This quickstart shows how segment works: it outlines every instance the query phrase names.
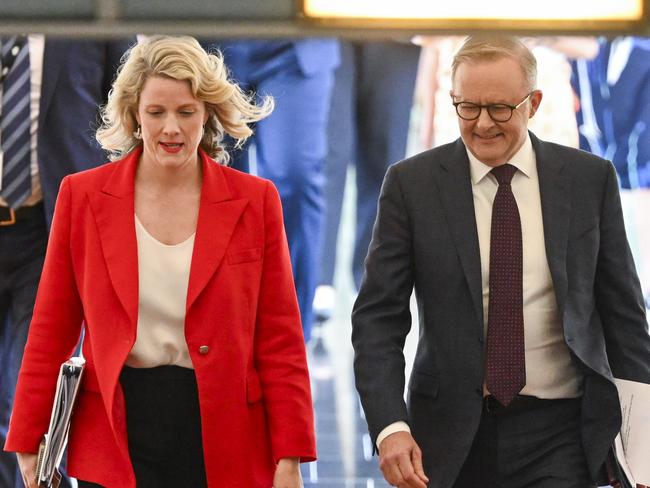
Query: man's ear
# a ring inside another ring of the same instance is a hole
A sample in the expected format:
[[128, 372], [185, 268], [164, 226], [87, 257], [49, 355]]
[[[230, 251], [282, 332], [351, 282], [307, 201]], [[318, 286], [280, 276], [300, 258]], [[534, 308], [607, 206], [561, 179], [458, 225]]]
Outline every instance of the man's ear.
[[530, 109], [529, 118], [532, 118], [534, 116], [540, 105], [543, 97], [543, 94], [541, 90], [534, 90], [530, 98]]

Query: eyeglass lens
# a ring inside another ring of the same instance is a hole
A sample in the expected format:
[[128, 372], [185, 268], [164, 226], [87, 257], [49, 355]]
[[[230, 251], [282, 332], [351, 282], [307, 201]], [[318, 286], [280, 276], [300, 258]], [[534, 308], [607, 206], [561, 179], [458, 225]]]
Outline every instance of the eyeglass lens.
[[[495, 104], [485, 107], [487, 110], [490, 116], [494, 121], [503, 122], [508, 121], [512, 115], [512, 110], [510, 106], [499, 104]], [[473, 120], [478, 118], [482, 109], [482, 106], [467, 102], [463, 102], [456, 105], [457, 112], [460, 117], [467, 120]]]

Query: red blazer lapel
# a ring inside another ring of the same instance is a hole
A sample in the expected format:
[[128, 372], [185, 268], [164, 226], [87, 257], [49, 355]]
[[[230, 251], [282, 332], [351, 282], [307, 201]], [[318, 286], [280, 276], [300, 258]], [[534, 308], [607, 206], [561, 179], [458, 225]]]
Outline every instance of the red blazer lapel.
[[112, 353], [105, 361], [102, 368], [96, 365], [96, 372], [99, 382], [104, 385], [114, 385], [104, 390], [103, 399], [115, 437], [122, 455], [128, 460], [128, 452], [124, 398], [122, 392], [118, 387], [120, 371], [136, 337], [138, 309], [138, 265], [134, 215], [134, 180], [141, 149], [136, 149], [125, 158], [115, 163], [113, 172], [100, 191], [89, 192], [88, 196], [98, 232], [102, 251], [110, 280], [118, 298], [128, 317], [129, 326], [126, 330], [118, 329], [113, 330]]
[[203, 178], [200, 207], [190, 273], [186, 306], [186, 310], [189, 310], [209, 281], [223, 259], [237, 223], [248, 203], [248, 199], [233, 199], [231, 191], [221, 166], [208, 157], [206, 153], [200, 151], [203, 170]]
[[134, 332], [137, 323], [138, 305], [138, 266], [134, 216], [134, 183], [135, 173], [141, 150], [135, 150], [124, 159], [115, 164], [113, 173], [104, 186], [101, 191], [90, 193], [89, 198], [99, 234], [103, 253], [110, 278], [113, 286], [130, 320]]

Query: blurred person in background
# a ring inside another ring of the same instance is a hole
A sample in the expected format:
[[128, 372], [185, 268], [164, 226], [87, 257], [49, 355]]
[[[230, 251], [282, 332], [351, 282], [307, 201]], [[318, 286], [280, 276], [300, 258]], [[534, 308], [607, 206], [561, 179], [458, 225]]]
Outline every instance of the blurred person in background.
[[[120, 40], [109, 42], [47, 38], [41, 34], [0, 36], [0, 91], [2, 95], [0, 107], [0, 417], [0, 446], [5, 443], [19, 367], [22, 359], [47, 243], [49, 226], [61, 180], [67, 175], [104, 163], [106, 156], [94, 138], [94, 128], [98, 123], [98, 107], [105, 102], [121, 56], [129, 46], [131, 40]], [[14, 453], [0, 452], [0, 486], [7, 488], [21, 487], [23, 483]], [[62, 487], [70, 486], [69, 480], [64, 476]]]
[[17, 453], [25, 486], [35, 488], [36, 448], [47, 429], [59, 365], [73, 353], [84, 325], [82, 349], [87, 364], [70, 431], [68, 469], [82, 487], [143, 488], [227, 486], [300, 488], [299, 462], [315, 460], [312, 406], [304, 343], [278, 193], [271, 182], [225, 167], [228, 156], [221, 142], [226, 133], [240, 144], [252, 133], [247, 125], [269, 115], [273, 100], [266, 98], [258, 105], [227, 78], [227, 69], [219, 55], [208, 55], [192, 37], [154, 37], [143, 39], [129, 51], [114, 84], [96, 137], [115, 162], [64, 178], [57, 202], [43, 272], [19, 378], [6, 449]]
[[405, 157], [413, 93], [418, 63], [419, 47], [407, 41], [367, 42], [341, 41], [341, 64], [336, 71], [327, 132], [326, 183], [326, 198], [319, 280], [314, 301], [314, 307], [317, 320], [324, 321], [330, 317], [335, 306], [334, 274], [337, 258], [337, 245], [346, 177], [350, 164], [355, 167], [356, 210], [352, 267], [351, 271], [355, 287], [359, 287], [376, 212], [377, 200], [384, 175], [389, 164]]
[[[222, 52], [235, 80], [246, 90], [253, 90], [260, 95], [271, 95], [275, 101], [275, 110], [270, 116], [256, 123], [251, 145], [239, 150], [233, 151], [233, 167], [270, 179], [277, 187], [282, 200], [285, 225], [289, 246], [305, 341], [310, 341], [313, 320], [312, 305], [318, 277], [322, 225], [324, 218], [324, 160], [327, 148], [326, 132], [335, 69], [339, 63], [339, 44], [335, 39], [302, 39], [298, 40], [236, 40], [202, 41], [207, 48], [218, 47]], [[250, 146], [255, 149], [253, 158]]]
[[618, 37], [613, 39], [599, 38], [597, 56], [592, 60], [579, 60], [574, 65], [574, 84], [580, 101], [578, 116], [580, 132], [580, 148], [612, 161], [616, 169], [620, 186], [626, 228], [645, 295], [646, 306], [650, 308], [650, 39], [635, 37]]

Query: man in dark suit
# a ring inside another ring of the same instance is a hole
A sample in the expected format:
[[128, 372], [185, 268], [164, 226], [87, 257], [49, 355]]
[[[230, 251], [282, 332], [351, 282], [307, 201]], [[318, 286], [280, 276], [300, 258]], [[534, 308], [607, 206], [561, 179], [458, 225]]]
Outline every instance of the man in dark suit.
[[[383, 474], [392, 485], [403, 487], [530, 487], [541, 488], [596, 487], [607, 454], [622, 421], [614, 377], [650, 384], [650, 340], [639, 283], [625, 235], [615, 171], [610, 162], [580, 151], [541, 141], [527, 131], [527, 124], [540, 105], [542, 94], [536, 87], [535, 58], [516, 38], [469, 38], [454, 58], [452, 98], [458, 114], [461, 139], [392, 165], [385, 178], [362, 286], [352, 315], [356, 381], [372, 437], [378, 447]], [[403, 343], [411, 325], [409, 299], [415, 287], [420, 325], [418, 346], [405, 404]]]
[[[98, 105], [104, 102], [121, 56], [128, 47], [127, 41], [103, 42], [56, 39], [46, 39], [40, 35], [3, 37], [1, 47], [3, 71], [2, 125], [0, 129], [4, 165], [0, 201], [0, 445], [5, 442], [18, 371], [20, 366], [45, 252], [48, 228], [60, 182], [65, 175], [102, 164], [107, 158], [94, 139], [94, 127], [98, 121]], [[14, 453], [0, 452], [0, 486], [9, 488], [23, 486]]]

